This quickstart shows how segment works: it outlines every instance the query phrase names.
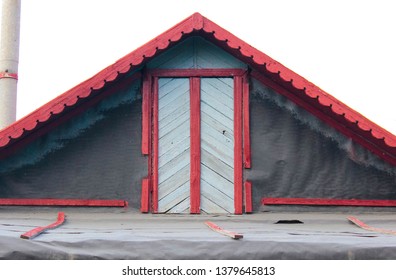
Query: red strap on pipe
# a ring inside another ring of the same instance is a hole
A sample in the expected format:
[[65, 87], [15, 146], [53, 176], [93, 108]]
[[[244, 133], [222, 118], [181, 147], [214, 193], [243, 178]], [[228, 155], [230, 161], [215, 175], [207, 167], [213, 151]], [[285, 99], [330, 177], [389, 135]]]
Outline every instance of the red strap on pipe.
[[13, 79], [18, 80], [18, 75], [19, 74], [15, 73], [1, 72], [0, 75], [0, 79], [6, 78], [10, 78]]

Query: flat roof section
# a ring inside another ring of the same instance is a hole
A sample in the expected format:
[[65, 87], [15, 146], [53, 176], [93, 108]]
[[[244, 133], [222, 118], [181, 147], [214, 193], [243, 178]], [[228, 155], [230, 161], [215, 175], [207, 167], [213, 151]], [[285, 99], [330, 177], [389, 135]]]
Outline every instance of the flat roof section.
[[[354, 216], [371, 227], [392, 230], [396, 230], [396, 221], [393, 211], [363, 212], [348, 210], [348, 213], [334, 212], [262, 212], [244, 216], [198, 215], [167, 215], [141, 214], [125, 208], [82, 208], [20, 207], [0, 207], [0, 259], [146, 259], [270, 259], [311, 259], [396, 259], [396, 235], [370, 231], [359, 227], [348, 220], [348, 216]], [[67, 221], [58, 228], [45, 232], [30, 240], [21, 239], [20, 235], [34, 228], [48, 225], [53, 222], [60, 211], [65, 213]], [[205, 224], [209, 220], [223, 229], [243, 234], [243, 238], [236, 240], [212, 230]], [[299, 221], [298, 223], [284, 221]]]

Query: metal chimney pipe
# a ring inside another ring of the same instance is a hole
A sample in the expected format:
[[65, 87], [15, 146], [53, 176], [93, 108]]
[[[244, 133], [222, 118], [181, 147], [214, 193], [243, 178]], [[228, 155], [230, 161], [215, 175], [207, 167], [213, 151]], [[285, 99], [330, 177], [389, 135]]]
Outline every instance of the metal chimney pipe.
[[18, 78], [19, 46], [20, 22], [20, 18], [21, 0], [2, 0], [2, 8], [0, 48], [0, 129], [4, 128], [12, 123], [16, 120], [17, 82]]

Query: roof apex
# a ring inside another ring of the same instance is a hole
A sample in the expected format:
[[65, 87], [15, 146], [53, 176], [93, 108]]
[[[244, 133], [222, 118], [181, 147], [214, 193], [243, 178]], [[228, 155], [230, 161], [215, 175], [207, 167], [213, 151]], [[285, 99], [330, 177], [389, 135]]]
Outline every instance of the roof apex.
[[17, 144], [12, 150], [19, 145], [20, 139], [31, 140], [41, 134], [40, 129], [48, 125], [53, 127], [60, 124], [55, 122], [60, 114], [68, 114], [76, 108], [79, 100], [87, 100], [109, 83], [113, 83], [118, 78], [126, 74], [139, 69], [150, 59], [171, 47], [176, 43], [189, 36], [201, 36], [210, 41], [249, 65], [257, 73], [268, 86], [275, 85], [279, 93], [284, 95], [339, 131], [356, 141], [386, 161], [396, 166], [396, 136], [366, 118], [343, 103], [264, 53], [256, 49], [226, 30], [200, 14], [196, 12], [147, 43], [118, 60], [89, 79], [72, 88], [26, 116], [0, 131], [0, 158], [5, 157], [10, 147]]
[[204, 23], [204, 17], [199, 13], [198, 12], [194, 13], [191, 17], [192, 17], [193, 26], [195, 30], [199, 30], [203, 29]]

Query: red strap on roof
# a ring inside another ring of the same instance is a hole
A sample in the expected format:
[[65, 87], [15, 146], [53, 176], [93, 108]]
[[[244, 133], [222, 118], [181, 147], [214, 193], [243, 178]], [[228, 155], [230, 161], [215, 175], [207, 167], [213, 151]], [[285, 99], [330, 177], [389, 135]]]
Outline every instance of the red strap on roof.
[[21, 235], [20, 237], [24, 239], [31, 239], [35, 237], [48, 230], [56, 228], [63, 224], [65, 221], [65, 213], [63, 212], [59, 212], [58, 215], [57, 221], [47, 226], [42, 227], [38, 227], [27, 232]]

